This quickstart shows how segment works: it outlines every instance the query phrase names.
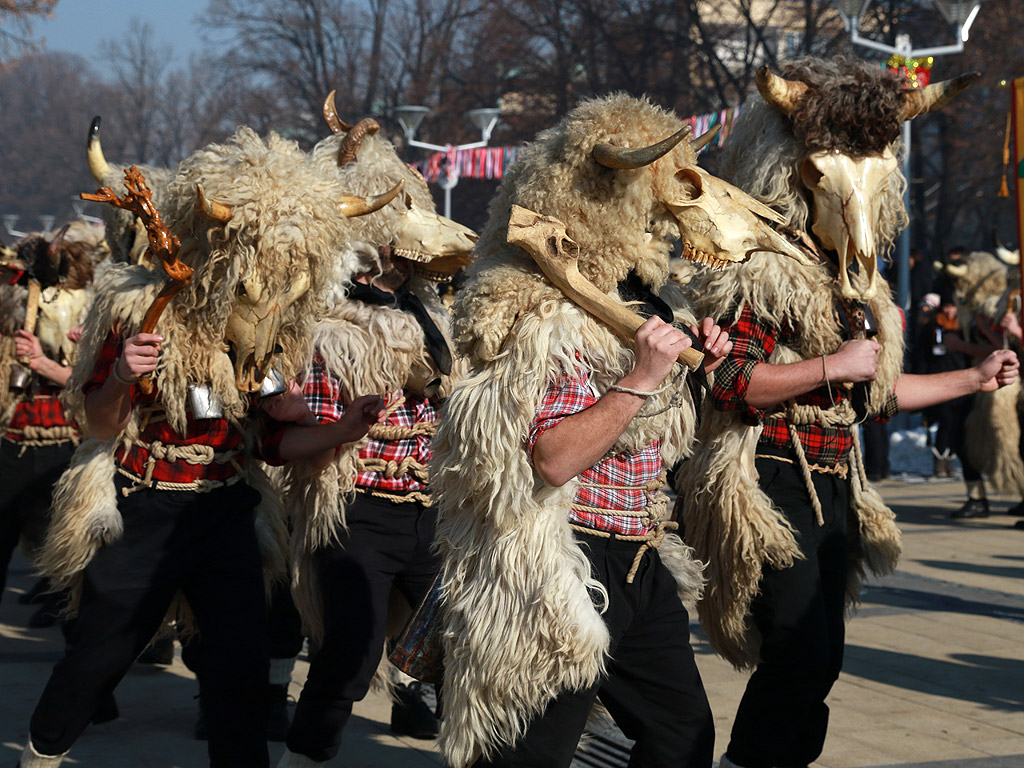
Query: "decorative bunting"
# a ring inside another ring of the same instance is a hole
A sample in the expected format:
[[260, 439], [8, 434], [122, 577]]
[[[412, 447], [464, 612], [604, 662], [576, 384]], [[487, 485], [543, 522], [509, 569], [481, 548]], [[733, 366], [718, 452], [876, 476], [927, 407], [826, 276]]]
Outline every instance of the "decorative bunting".
[[[517, 161], [523, 146], [489, 147], [461, 150], [451, 147], [445, 152], [438, 152], [425, 159], [413, 164], [428, 182], [436, 183], [452, 169], [458, 178], [488, 179], [501, 179], [507, 166]], [[730, 133], [742, 107], [738, 106], [706, 114], [691, 116], [684, 120], [691, 128], [696, 138], [717, 125], [722, 125], [721, 130], [708, 146], [720, 147]]]

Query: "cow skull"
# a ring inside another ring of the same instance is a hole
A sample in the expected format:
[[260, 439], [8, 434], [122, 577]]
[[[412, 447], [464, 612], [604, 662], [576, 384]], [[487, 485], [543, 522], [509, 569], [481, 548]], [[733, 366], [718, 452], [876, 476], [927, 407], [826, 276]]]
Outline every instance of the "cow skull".
[[[802, 260], [806, 258], [800, 250], [764, 222], [784, 223], [783, 217], [741, 190], [695, 166], [686, 166], [678, 170], [669, 189], [654, 190], [659, 200], [672, 215], [683, 243], [682, 257], [718, 269], [730, 262], [743, 262], [756, 251], [770, 251]], [[684, 138], [689, 137], [689, 127], [684, 127], [671, 136], [647, 147], [622, 148], [609, 144], [598, 144], [593, 151], [593, 157], [602, 166], [619, 170], [631, 170], [650, 165], [666, 155]], [[709, 142], [709, 133], [691, 141], [691, 147], [695, 152]]]
[[[880, 240], [879, 225], [883, 195], [897, 166], [897, 160], [887, 147], [881, 155], [854, 158], [836, 151], [817, 151], [808, 155], [802, 167], [802, 183], [812, 193], [814, 206], [812, 230], [824, 248], [836, 251], [843, 298], [869, 300], [876, 294], [877, 260], [877, 245]], [[866, 282], [861, 290], [853, 287], [850, 278], [850, 268], [856, 260], [860, 274]]]
[[432, 211], [416, 207], [411, 197], [406, 195], [406, 210], [400, 215], [396, 232], [392, 241], [392, 254], [415, 263], [414, 271], [425, 278], [441, 281], [449, 280], [453, 273], [470, 262], [469, 254], [478, 238], [474, 231]]
[[675, 176], [676, 185], [664, 202], [675, 219], [684, 245], [682, 257], [718, 269], [730, 262], [742, 262], [758, 251], [776, 252], [803, 261], [807, 260], [802, 251], [764, 222], [768, 221], [783, 225], [785, 221], [782, 216], [738, 188], [698, 167], [680, 169]]

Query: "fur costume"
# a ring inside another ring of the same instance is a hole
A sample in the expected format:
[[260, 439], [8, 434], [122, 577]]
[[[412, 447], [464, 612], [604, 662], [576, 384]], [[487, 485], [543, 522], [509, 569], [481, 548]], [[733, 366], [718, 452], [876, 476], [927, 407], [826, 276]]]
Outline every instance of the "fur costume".
[[[83, 321], [91, 293], [94, 271], [104, 255], [96, 229], [76, 224], [47, 238], [40, 235], [27, 236], [18, 244], [15, 256], [42, 284], [35, 330], [45, 356], [63, 365], [72, 365], [78, 350], [66, 334]], [[32, 390], [12, 391], [7, 373], [16, 362], [14, 333], [24, 326], [28, 290], [21, 284], [0, 286], [0, 372], [0, 417], [5, 429], [20, 401], [32, 395]], [[48, 439], [39, 433], [35, 439]], [[59, 236], [60, 242], [51, 242]]]
[[[330, 375], [339, 380], [342, 392], [350, 397], [366, 393], [388, 393], [403, 389], [413, 379], [421, 380], [432, 367], [423, 339], [423, 332], [415, 318], [400, 309], [343, 299], [336, 302], [316, 328], [312, 341]], [[341, 446], [331, 464], [322, 471], [315, 471], [299, 463], [293, 463], [288, 470], [288, 506], [293, 515], [291, 558], [293, 573], [293, 596], [307, 635], [315, 639], [321, 637], [323, 630], [315, 552], [338, 543], [338, 533], [345, 527], [345, 508], [355, 491], [360, 462], [359, 454], [366, 443], [365, 439]], [[414, 290], [427, 307], [439, 329], [446, 331], [450, 320], [432, 285], [418, 282]], [[453, 378], [444, 375], [438, 397], [445, 398], [451, 391]]]
[[[430, 261], [453, 252], [469, 252], [476, 234], [438, 215], [424, 178], [402, 161], [391, 143], [379, 134], [376, 122], [367, 119], [353, 126], [329, 123], [336, 133], [316, 144], [310, 157], [323, 174], [335, 176], [346, 189], [365, 194], [403, 184], [403, 196], [374, 215], [351, 221], [351, 237], [356, 244], [345, 253], [344, 281], [361, 272], [379, 275], [384, 267], [378, 248], [392, 248], [397, 261], [407, 252], [421, 263], [405, 262], [411, 274], [402, 286], [419, 298], [451, 349], [449, 313], [441, 304], [435, 285], [427, 278]], [[439, 374], [428, 352], [421, 326], [413, 315], [396, 307], [373, 305], [346, 298], [341, 284], [335, 286], [326, 314], [315, 330], [313, 343], [329, 374], [341, 382], [337, 398], [396, 392], [430, 380]], [[321, 599], [314, 553], [337, 543], [339, 531], [345, 528], [345, 509], [354, 492], [366, 439], [340, 447], [333, 462], [321, 473], [296, 463], [289, 470], [289, 508], [293, 510], [294, 528], [292, 539], [293, 595], [308, 635], [319, 640], [323, 635]], [[440, 252], [410, 252], [403, 238], [412, 215], [431, 223], [438, 238], [429, 244]], [[450, 375], [441, 375], [437, 398], [446, 399], [462, 365], [457, 359]], [[380, 424], [371, 429], [370, 436], [385, 440], [389, 427]], [[324, 113], [333, 113], [333, 97], [328, 97]]]
[[[757, 319], [775, 324], [789, 323], [800, 336], [800, 349], [777, 346], [768, 363], [785, 364], [833, 353], [842, 341], [836, 298], [863, 299], [875, 315], [881, 347], [877, 376], [868, 389], [868, 413], [878, 413], [901, 373], [903, 354], [901, 320], [884, 281], [875, 278], [877, 257], [884, 256], [908, 218], [901, 198], [906, 182], [895, 159], [901, 122], [943, 105], [970, 82], [969, 76], [914, 91], [889, 74], [858, 61], [807, 59], [785, 62], [780, 78], [764, 68], [757, 77], [762, 99], [755, 98], [734, 129], [721, 157], [721, 175], [783, 215], [791, 229], [815, 234], [818, 244], [836, 251], [838, 283], [826, 265], [806, 266], [761, 254], [735, 270], [706, 276], [696, 291], [705, 312], [727, 321], [746, 304]], [[702, 623], [716, 651], [741, 669], [758, 663], [760, 639], [748, 613], [765, 565], [786, 568], [801, 556], [789, 524], [760, 489], [754, 459], [761, 427], [746, 427], [735, 413], [712, 412], [702, 425], [700, 447], [678, 476], [687, 540], [710, 565], [706, 598], [699, 607]], [[880, 576], [893, 571], [900, 553], [900, 535], [893, 514], [866, 480], [854, 426], [849, 529], [854, 548], [847, 590], [847, 607], [854, 605], [867, 570]], [[856, 419], [846, 399], [839, 408], [822, 409], [790, 403], [780, 407], [789, 424], [817, 422], [834, 426], [852, 426]], [[799, 461], [806, 463], [800, 445], [794, 445]]]
[[[986, 483], [996, 491], [1013, 493], [1024, 497], [1024, 462], [1020, 454], [1020, 425], [1018, 415], [1021, 386], [1019, 381], [991, 392], [977, 392], [965, 423], [965, 448], [969, 460], [985, 478]], [[945, 276], [953, 283], [962, 335], [966, 340], [972, 337], [972, 323], [980, 321], [998, 323], [1002, 314], [1011, 309], [1008, 295], [1020, 289], [1019, 257], [1000, 249], [1000, 255], [980, 251], [969, 254], [962, 265], [944, 265]]]
[[[244, 451], [251, 450], [263, 416], [251, 417], [246, 397], [236, 389], [232, 362], [221, 343], [241, 282], [257, 281], [269, 297], [286, 293], [293, 278], [309, 274], [309, 289], [285, 308], [275, 342], [282, 347], [273, 364], [286, 377], [295, 377], [309, 359], [313, 324], [329, 287], [337, 245], [344, 241], [345, 221], [335, 206], [344, 193], [336, 182], [317, 173], [296, 145], [273, 134], [265, 140], [243, 127], [223, 145], [210, 145], [184, 161], [169, 186], [164, 220], [181, 241], [180, 259], [196, 270], [188, 286], [171, 301], [155, 328], [164, 339], [155, 381], [160, 393], [160, 405], [173, 429], [184, 435], [188, 384], [208, 384], [222, 405], [224, 416], [242, 435]], [[116, 447], [137, 440], [149, 408], [135, 408], [123, 433], [107, 441], [90, 440], [82, 444], [55, 491], [54, 520], [40, 564], [56, 583], [73, 586], [99, 546], [116, 541], [123, 531], [113, 482]], [[112, 330], [126, 337], [136, 332], [146, 311], [166, 280], [161, 273], [141, 266], [119, 265], [111, 268], [97, 289], [80, 344], [81, 353], [67, 388], [71, 402], [81, 409], [85, 400], [80, 388], [90, 378], [104, 341]], [[255, 461], [245, 463], [243, 478], [263, 495], [256, 519], [267, 573], [281, 575], [285, 567], [282, 552], [286, 533], [277, 497]], [[231, 218], [225, 225], [209, 221], [195, 206], [197, 183], [212, 197], [231, 206]]]
[[[448, 400], [434, 443], [432, 483], [441, 516], [436, 540], [446, 563], [443, 587], [443, 638], [445, 653], [445, 707], [440, 746], [449, 765], [462, 766], [520, 738], [532, 718], [561, 692], [586, 688], [603, 674], [610, 634], [601, 617], [605, 588], [591, 577], [589, 561], [575, 540], [567, 518], [578, 481], [554, 489], [541, 481], [529, 461], [523, 445], [547, 386], [578, 367], [586, 369], [599, 396], [633, 369], [633, 350], [548, 283], [526, 252], [505, 243], [509, 209], [513, 203], [561, 219], [580, 248], [579, 268], [586, 278], [611, 295], [631, 271], [656, 290], [665, 284], [669, 271], [669, 242], [677, 227], [660, 203], [678, 168], [695, 166], [694, 154], [685, 141], [652, 165], [620, 173], [597, 165], [590, 154], [599, 141], [628, 147], [647, 146], [680, 129], [677, 118], [645, 101], [618, 95], [583, 103], [554, 128], [542, 133], [504, 178], [456, 306], [457, 343], [470, 364], [470, 374]], [[696, 412], [682, 377], [646, 404], [611, 451], [636, 451], [659, 438], [665, 466], [670, 466], [691, 451]], [[683, 604], [692, 605], [701, 594], [702, 568], [676, 534], [667, 534], [659, 554], [676, 579]], [[693, 316], [680, 309], [676, 317], [690, 323]]]
[[[692, 458], [681, 467], [677, 485], [683, 504], [686, 540], [707, 564], [708, 585], [698, 609], [702, 625], [716, 651], [738, 668], [751, 668], [758, 660], [759, 635], [749, 619], [749, 606], [757, 591], [764, 565], [782, 569], [802, 557], [788, 522], [759, 487], [754, 459], [761, 428], [745, 425], [737, 412], [721, 412], [707, 407]], [[754, 315], [775, 324], [790, 324], [801, 331], [801, 347], [795, 350], [777, 344], [769, 363], [785, 364], [833, 353], [843, 341], [834, 305], [837, 296], [834, 278], [825, 264], [813, 269], [775, 255], [763, 254], [748, 263], [722, 273], [706, 274], [695, 290], [703, 313], [727, 320], [748, 304]], [[851, 472], [851, 510], [857, 522], [849, 527], [860, 539], [848, 582], [847, 605], [854, 606], [867, 570], [881, 576], [894, 570], [900, 551], [900, 534], [893, 514], [858, 470]], [[891, 391], [902, 368], [902, 332], [899, 314], [884, 288], [869, 304], [878, 322], [881, 348], [878, 376], [870, 388], [869, 409], [876, 413]], [[851, 415], [834, 411], [817, 417], [849, 424]]]

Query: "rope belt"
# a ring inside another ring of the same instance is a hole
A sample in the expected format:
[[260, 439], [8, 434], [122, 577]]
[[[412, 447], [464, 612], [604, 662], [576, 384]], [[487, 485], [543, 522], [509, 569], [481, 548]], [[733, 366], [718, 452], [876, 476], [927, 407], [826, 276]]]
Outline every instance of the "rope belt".
[[150, 479], [148, 483], [144, 478], [118, 465], [117, 472], [133, 481], [132, 487], [122, 489], [122, 494], [126, 497], [138, 490], [145, 488], [150, 488], [162, 491], [194, 491], [200, 493], [206, 493], [219, 488], [233, 485], [242, 479], [242, 474], [237, 474], [230, 476], [224, 480], [210, 480], [201, 478], [187, 483], [177, 483]]
[[[849, 472], [849, 468], [848, 464], [844, 463], [828, 466], [815, 463], [808, 463], [807, 466], [810, 471], [821, 474], [837, 476], [842, 479], [847, 479]], [[798, 466], [798, 462], [793, 459], [783, 456], [768, 454], [756, 454], [754, 458], [760, 458], [778, 461]]]
[[23, 429], [11, 428], [6, 431], [10, 435], [22, 435], [22, 440], [13, 440], [5, 435], [5, 439], [22, 446], [18, 456], [20, 459], [26, 449], [32, 447], [43, 447], [62, 444], [71, 441], [76, 447], [79, 443], [79, 434], [76, 427], [69, 425], [42, 426], [36, 425], [27, 425]]
[[418, 422], [410, 426], [378, 424], [372, 425], [367, 433], [370, 438], [381, 441], [394, 441], [404, 439], [411, 439], [422, 436], [433, 436], [436, 432], [437, 422]]
[[[217, 453], [212, 446], [200, 443], [179, 445], [163, 443], [155, 440], [151, 444], [132, 439], [127, 449], [141, 448], [147, 450], [148, 454], [144, 475], [141, 477], [119, 466], [117, 471], [134, 481], [132, 487], [121, 490], [125, 497], [142, 488], [153, 488], [159, 490], [208, 492], [221, 487], [234, 484], [241, 478], [242, 468], [236, 458], [239, 454], [238, 449]], [[223, 480], [211, 480], [200, 478], [193, 481], [181, 483], [153, 480], [153, 473], [158, 461], [172, 464], [179, 461], [192, 465], [204, 466], [214, 464], [232, 466], [237, 473]]]
[[668, 496], [661, 491], [667, 481], [664, 469], [655, 479], [642, 486], [621, 486], [580, 482], [581, 487], [609, 490], [634, 491], [643, 491], [649, 503], [640, 511], [600, 508], [574, 503], [572, 509], [579, 511], [612, 515], [641, 519], [648, 529], [645, 534], [629, 535], [595, 529], [571, 523], [570, 528], [577, 532], [602, 538], [615, 538], [619, 540], [643, 542], [638, 549], [626, 578], [626, 584], [632, 584], [643, 556], [650, 549], [658, 549], [668, 533], [679, 528], [678, 523], [663, 519], [667, 510]]
[[828, 408], [805, 404], [800, 404], [790, 401], [784, 409], [775, 412], [771, 415], [782, 419], [787, 426], [796, 457], [796, 462], [785, 458], [767, 455], [764, 457], [790, 462], [800, 467], [807, 491], [819, 526], [824, 526], [823, 510], [811, 477], [811, 471], [837, 476], [846, 479], [849, 473], [849, 465], [845, 464], [828, 467], [808, 463], [803, 445], [797, 430], [797, 425], [819, 424], [826, 427], [846, 427], [850, 429], [853, 443], [853, 458], [855, 475], [859, 478], [866, 478], [856, 429], [857, 417], [851, 402], [844, 399]]
[[[390, 480], [410, 476], [423, 485], [429, 483], [429, 469], [414, 456], [407, 456], [398, 461], [372, 457], [368, 458], [358, 457], [357, 462], [357, 472], [375, 472]], [[436, 433], [437, 421], [432, 422], [417, 422], [410, 426], [378, 424], [371, 425], [368, 435], [370, 439], [387, 442], [416, 438], [423, 436], [432, 436]], [[429, 506], [434, 502], [429, 492], [421, 491], [411, 491], [403, 493], [393, 493], [377, 489], [357, 487], [358, 492], [398, 503], [413, 501]], [[405, 401], [403, 396], [389, 407], [390, 413]]]

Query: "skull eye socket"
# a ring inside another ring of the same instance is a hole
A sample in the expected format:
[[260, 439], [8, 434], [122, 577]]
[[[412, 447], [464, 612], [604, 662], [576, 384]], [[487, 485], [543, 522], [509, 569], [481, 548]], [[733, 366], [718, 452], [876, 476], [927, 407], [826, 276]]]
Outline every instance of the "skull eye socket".
[[692, 169], [686, 168], [678, 171], [675, 175], [675, 179], [678, 185], [679, 204], [691, 204], [696, 202], [703, 194], [703, 181], [700, 175]]
[[809, 189], [813, 189], [818, 187], [824, 175], [822, 171], [810, 160], [806, 160], [803, 165], [801, 171], [802, 180], [805, 186]]

